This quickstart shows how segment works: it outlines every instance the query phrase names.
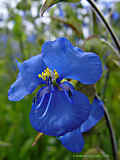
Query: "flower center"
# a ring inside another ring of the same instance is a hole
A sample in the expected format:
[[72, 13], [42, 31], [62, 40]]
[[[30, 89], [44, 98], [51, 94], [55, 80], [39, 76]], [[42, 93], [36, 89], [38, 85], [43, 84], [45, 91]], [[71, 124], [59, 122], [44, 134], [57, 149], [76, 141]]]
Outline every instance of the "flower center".
[[59, 76], [58, 72], [54, 69], [54, 71], [52, 71], [48, 68], [46, 68], [43, 73], [42, 71], [42, 74], [38, 74], [38, 77], [41, 78], [46, 81], [46, 80], [51, 79], [52, 81], [56, 81], [57, 78], [59, 78]]

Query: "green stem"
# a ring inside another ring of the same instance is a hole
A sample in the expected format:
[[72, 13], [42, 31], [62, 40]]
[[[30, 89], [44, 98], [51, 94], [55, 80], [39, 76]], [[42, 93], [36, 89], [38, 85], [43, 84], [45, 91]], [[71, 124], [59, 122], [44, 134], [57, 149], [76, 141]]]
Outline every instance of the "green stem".
[[[114, 131], [112, 125], [109, 114], [106, 107], [104, 105], [104, 114], [106, 122], [110, 135], [111, 143], [112, 145], [113, 157], [114, 160], [118, 160], [118, 155], [117, 148], [117, 144]], [[96, 97], [98, 97], [97, 95]]]
[[[118, 160], [117, 144], [113, 128], [112, 129], [112, 125], [109, 114], [106, 107], [104, 107], [104, 114], [107, 126], [109, 130], [112, 147], [113, 155], [114, 160]], [[90, 3], [93, 8], [96, 13], [97, 11], [97, 13], [105, 25], [114, 41], [115, 45], [116, 43], [116, 48], [117, 46], [119, 53], [120, 51], [120, 44], [118, 39], [111, 27], [109, 23], [106, 20], [101, 12], [97, 7], [94, 1], [92, 0], [88, 0], [89, 4]], [[107, 73], [105, 82], [103, 92], [103, 98], [102, 96], [103, 101], [105, 100], [106, 92], [107, 86], [108, 88], [108, 83], [110, 76], [110, 71], [107, 72]]]
[[111, 26], [104, 17], [104, 16], [100, 10], [98, 8], [96, 4], [93, 0], [87, 0], [90, 4], [94, 10], [98, 15], [101, 19], [104, 24], [108, 30], [115, 44], [118, 49], [119, 53], [120, 51], [120, 43], [118, 39]]
[[117, 149], [117, 145], [115, 136], [112, 126], [111, 121], [109, 115], [109, 114], [106, 107], [104, 107], [104, 113], [106, 121], [107, 126], [109, 130], [111, 142], [112, 144], [113, 158], [114, 160], [118, 160], [118, 155], [117, 152], [118, 154]]
[[[96, 13], [92, 10], [91, 9], [92, 17], [92, 27], [93, 35], [95, 35], [99, 34], [99, 29], [98, 25], [99, 25], [97, 21], [97, 17]], [[97, 0], [94, 1], [97, 3]]]
[[95, 12], [92, 11], [92, 15], [93, 27], [92, 25], [93, 30], [93, 34], [97, 35], [98, 33], [99, 35], [98, 28], [97, 17], [95, 13]]
[[[112, 129], [112, 125], [109, 114], [106, 107], [104, 105], [104, 114], [107, 126], [110, 134], [111, 144], [112, 144], [113, 158], [114, 160], [118, 160], [117, 144], [113, 128]], [[102, 95], [101, 94], [102, 99], [104, 102], [105, 104], [106, 91], [108, 86], [108, 82], [110, 77], [110, 70], [108, 70], [106, 74], [105, 81], [103, 88]]]

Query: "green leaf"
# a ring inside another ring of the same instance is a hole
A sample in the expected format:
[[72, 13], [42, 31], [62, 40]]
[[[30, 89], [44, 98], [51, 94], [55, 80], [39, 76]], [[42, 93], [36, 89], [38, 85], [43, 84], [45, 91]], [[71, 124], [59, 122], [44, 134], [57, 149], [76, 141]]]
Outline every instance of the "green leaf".
[[92, 103], [94, 98], [96, 94], [96, 86], [94, 85], [86, 85], [82, 84], [79, 82], [75, 80], [71, 80], [70, 82], [75, 88], [77, 90], [85, 94], [88, 98], [90, 102], [91, 103]]
[[93, 52], [100, 56], [100, 58], [104, 60], [106, 66], [111, 70], [116, 70], [120, 69], [120, 57], [116, 49], [114, 48], [113, 47], [109, 42], [102, 39], [100, 39], [97, 37], [93, 36], [93, 37], [88, 38], [85, 42], [83, 47], [85, 51], [89, 52]]
[[92, 148], [88, 150], [83, 156], [83, 160], [87, 160], [91, 159], [94, 160], [98, 159], [109, 160], [109, 155], [106, 154], [102, 149], [98, 148]]
[[12, 145], [6, 142], [0, 141], [0, 147], [10, 147]]
[[60, 2], [68, 2], [75, 3], [81, 1], [79, 0], [46, 0], [43, 4], [41, 8], [41, 9], [40, 13], [42, 17], [44, 13], [48, 8], [49, 8], [54, 5]]
[[106, 41], [95, 36], [93, 36], [89, 37], [89, 38], [85, 40], [85, 42], [83, 46], [84, 50], [88, 52], [94, 52], [100, 56], [105, 56], [107, 52], [108, 55], [109, 54], [118, 55], [117, 51], [109, 44], [110, 43]]
[[16, 7], [17, 9], [25, 11], [30, 10], [31, 6], [31, 0], [24, 0], [26, 1], [23, 0], [19, 2]]
[[27, 153], [32, 146], [33, 140], [33, 138], [31, 138], [26, 141], [25, 142], [23, 146], [21, 147], [20, 156], [21, 158], [25, 156], [26, 153], [27, 155]]
[[60, 23], [64, 24], [68, 26], [75, 32], [78, 37], [83, 38], [83, 34], [81, 30], [82, 30], [81, 27], [82, 29], [81, 25], [82, 26], [79, 22], [78, 24], [78, 21], [74, 19], [71, 18], [70, 20], [59, 18], [54, 16], [50, 16], [52, 20], [53, 20]]

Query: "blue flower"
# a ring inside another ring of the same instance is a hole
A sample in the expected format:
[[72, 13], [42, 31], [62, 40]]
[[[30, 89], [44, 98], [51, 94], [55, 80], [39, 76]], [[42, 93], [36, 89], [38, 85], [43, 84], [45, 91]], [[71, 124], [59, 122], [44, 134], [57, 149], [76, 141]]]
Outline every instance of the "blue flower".
[[49, 41], [44, 43], [42, 47], [42, 51], [40, 55], [35, 56], [23, 62], [24, 63], [17, 62], [19, 70], [19, 73], [17, 79], [11, 86], [9, 90], [8, 95], [9, 100], [14, 101], [18, 101], [22, 99], [27, 95], [32, 93], [40, 84], [44, 85], [38, 92], [36, 96], [33, 100], [32, 108], [30, 114], [30, 121], [34, 129], [47, 135], [56, 136], [63, 144], [67, 149], [73, 152], [80, 152], [83, 147], [84, 141], [82, 137], [82, 133], [87, 131], [95, 125], [102, 117], [104, 113], [101, 101], [96, 97], [91, 105], [88, 99], [83, 93], [76, 91], [70, 83], [66, 81], [62, 81], [64, 77], [72, 79], [77, 80], [84, 84], [93, 84], [97, 82], [100, 78], [102, 73], [102, 67], [101, 62], [99, 58], [96, 54], [88, 52], [84, 52], [80, 49], [76, 47], [72, 46], [69, 40], [65, 38], [59, 38], [54, 41]]

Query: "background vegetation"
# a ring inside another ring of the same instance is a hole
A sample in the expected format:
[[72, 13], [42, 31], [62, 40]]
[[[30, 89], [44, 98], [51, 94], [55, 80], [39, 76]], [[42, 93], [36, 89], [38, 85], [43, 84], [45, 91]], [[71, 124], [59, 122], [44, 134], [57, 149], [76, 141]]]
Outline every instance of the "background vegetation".
[[[109, 133], [104, 118], [90, 131], [84, 135], [85, 142], [85, 146], [83, 150], [80, 154], [75, 154], [67, 151], [55, 137], [43, 136], [33, 148], [32, 144], [37, 133], [31, 126], [29, 120], [29, 114], [31, 107], [33, 95], [29, 95], [19, 102], [12, 102], [8, 101], [8, 90], [10, 86], [16, 78], [18, 71], [16, 64], [16, 59], [22, 61], [40, 53], [42, 44], [46, 41], [55, 39], [62, 36], [66, 37], [71, 40], [72, 44], [81, 48], [85, 51], [92, 51], [99, 55], [103, 63], [104, 72], [102, 77], [97, 84], [97, 92], [105, 104], [108, 109], [117, 141], [119, 156], [120, 158], [120, 61], [116, 56], [115, 52], [106, 41], [112, 42], [110, 36], [103, 25], [95, 15], [89, 6], [84, 3], [66, 3], [59, 4], [53, 7], [42, 17], [40, 17], [41, 0], [21, 0], [17, 2], [17, 1], [1, 1], [0, 4], [0, 73], [0, 160], [59, 160], [63, 159], [66, 160], [79, 159], [86, 160], [90, 159], [81, 155], [97, 155], [99, 160], [112, 160], [112, 150]], [[104, 15], [111, 24], [119, 39], [120, 39], [120, 2], [116, 3], [113, 0], [113, 3], [99, 0], [97, 1], [98, 5], [103, 11]], [[97, 159], [95, 156], [91, 160]]]

